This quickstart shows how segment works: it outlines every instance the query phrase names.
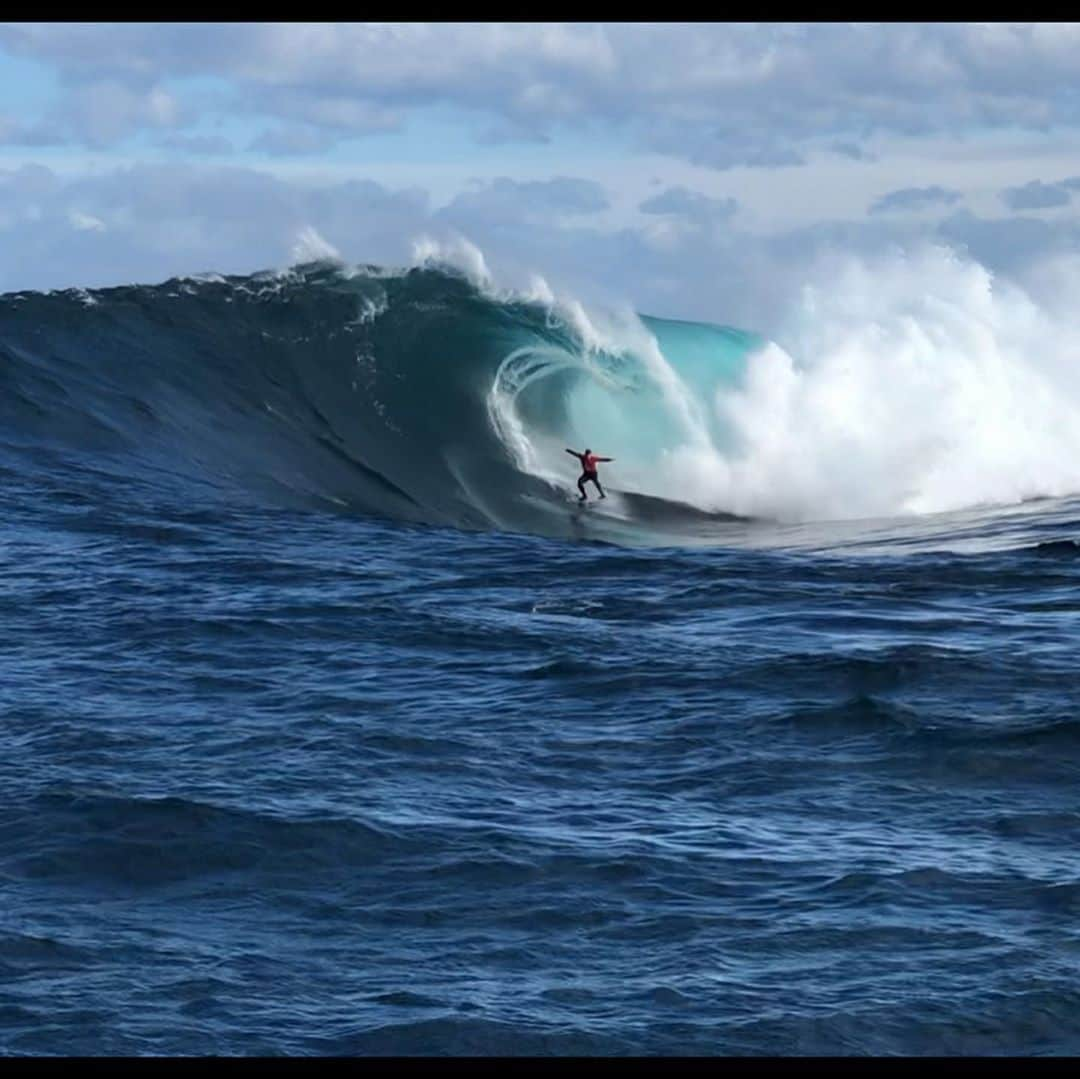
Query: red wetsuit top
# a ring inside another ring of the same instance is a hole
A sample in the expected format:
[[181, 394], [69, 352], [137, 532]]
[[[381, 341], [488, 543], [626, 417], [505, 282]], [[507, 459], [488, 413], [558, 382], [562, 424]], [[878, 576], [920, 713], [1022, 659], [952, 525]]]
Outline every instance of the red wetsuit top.
[[597, 468], [597, 464], [600, 458], [593, 453], [582, 454], [581, 461], [583, 469], [586, 473], [596, 473]]

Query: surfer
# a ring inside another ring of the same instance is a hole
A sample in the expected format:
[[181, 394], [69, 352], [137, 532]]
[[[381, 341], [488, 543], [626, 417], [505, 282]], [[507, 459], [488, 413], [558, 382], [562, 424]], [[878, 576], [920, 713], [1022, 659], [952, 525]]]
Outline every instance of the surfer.
[[596, 487], [600, 494], [600, 498], [606, 497], [598, 479], [597, 468], [597, 463], [613, 461], [614, 458], [597, 456], [587, 447], [583, 454], [568, 448], [566, 452], [579, 459], [583, 471], [577, 482], [580, 493], [580, 500], [585, 501], [587, 497], [584, 485], [586, 481], [591, 481]]

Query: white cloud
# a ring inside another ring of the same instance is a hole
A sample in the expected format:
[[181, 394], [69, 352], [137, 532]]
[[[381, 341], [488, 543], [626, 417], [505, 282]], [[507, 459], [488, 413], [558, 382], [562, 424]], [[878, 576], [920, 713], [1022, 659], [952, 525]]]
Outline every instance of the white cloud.
[[564, 218], [596, 213], [609, 208], [610, 201], [604, 188], [594, 181], [562, 176], [545, 181], [516, 181], [506, 177], [499, 177], [484, 183], [477, 183], [472, 189], [457, 195], [441, 213], [446, 219], [466, 224], [482, 222], [518, 222], [531, 221], [554, 222]]
[[74, 229], [81, 231], [91, 231], [102, 232], [106, 231], [106, 225], [100, 218], [87, 214], [75, 209], [68, 210], [68, 219]]
[[249, 149], [263, 151], [273, 156], [308, 155], [321, 153], [335, 144], [338, 140], [332, 135], [306, 127], [288, 126], [265, 131], [255, 138], [251, 143]]
[[404, 114], [401, 109], [387, 107], [345, 94], [310, 88], [270, 87], [247, 93], [238, 103], [245, 109], [257, 113], [264, 113], [279, 117], [297, 126], [304, 124], [340, 135], [360, 135], [398, 131], [403, 126]]
[[118, 79], [103, 79], [79, 84], [70, 90], [36, 121], [21, 125], [18, 139], [8, 139], [24, 143], [56, 143], [68, 141], [99, 149], [111, 146], [144, 128], [157, 129], [175, 128], [189, 119], [178, 101], [161, 87], [135, 88]]
[[686, 218], [693, 221], [704, 222], [728, 219], [737, 211], [737, 201], [731, 198], [717, 199], [681, 186], [668, 188], [663, 192], [642, 202], [639, 208], [645, 214], [667, 214]]
[[67, 175], [37, 165], [0, 172], [0, 214], [10, 218], [0, 268], [0, 290], [104, 285], [159, 280], [178, 274], [211, 271], [240, 273], [286, 265], [297, 256], [296, 244], [306, 237], [308, 252], [328, 253], [327, 247], [341, 248], [352, 258], [399, 265], [409, 259], [409, 242], [431, 219], [426, 195], [417, 189], [390, 190], [372, 182], [355, 181], [333, 184], [288, 183], [258, 170], [199, 166], [177, 164], [143, 165]]
[[875, 214], [897, 211], [916, 211], [939, 206], [951, 206], [962, 198], [960, 191], [942, 188], [939, 184], [925, 187], [911, 187], [894, 190], [878, 198], [870, 207], [869, 212]]
[[863, 146], [855, 142], [840, 140], [836, 140], [830, 144], [829, 149], [836, 154], [858, 161], [867, 161], [875, 159], [875, 155], [870, 152]]
[[189, 136], [177, 134], [172, 134], [161, 140], [161, 146], [185, 153], [200, 155], [226, 155], [234, 152], [234, 146], [228, 138], [218, 135], [197, 135]]
[[1067, 205], [1071, 199], [1071, 185], [1067, 183], [1047, 184], [1035, 179], [1023, 185], [1004, 189], [1001, 193], [1002, 200], [1012, 210], [1030, 210], [1058, 208]]
[[856, 156], [873, 132], [929, 134], [1016, 127], [1044, 130], [1050, 125], [1080, 127], [1076, 26], [949, 23], [914, 24], [495, 24], [17, 24], [0, 27], [0, 48], [53, 65], [70, 92], [61, 109], [67, 136], [104, 146], [144, 126], [184, 123], [183, 101], [166, 81], [204, 75], [226, 80], [234, 92], [226, 111], [254, 112], [285, 125], [352, 136], [398, 129], [411, 109], [450, 105], [487, 119], [477, 129], [481, 138], [542, 140], [561, 127], [625, 133], [635, 144], [715, 168], [792, 166], [804, 162], [811, 144], [824, 139], [838, 153]]

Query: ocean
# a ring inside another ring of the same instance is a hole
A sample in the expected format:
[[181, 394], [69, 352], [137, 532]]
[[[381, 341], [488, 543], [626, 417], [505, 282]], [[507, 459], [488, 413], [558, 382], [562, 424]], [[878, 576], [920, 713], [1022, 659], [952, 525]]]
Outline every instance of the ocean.
[[[0, 297], [0, 605], [0, 1052], [7, 1056], [365, 1055], [1070, 1055], [1080, 1053], [1080, 592], [1079, 500], [1052, 432], [1007, 395], [1026, 371], [1014, 348], [956, 358], [932, 329], [893, 348], [904, 320], [865, 330], [863, 367], [834, 321], [804, 356], [746, 329], [617, 313], [604, 317], [548, 295], [501, 292], [449, 267], [377, 268], [312, 263], [273, 273]], [[615, 458], [600, 470], [609, 497], [577, 504], [575, 448]], [[970, 391], [994, 383], [999, 405]]]

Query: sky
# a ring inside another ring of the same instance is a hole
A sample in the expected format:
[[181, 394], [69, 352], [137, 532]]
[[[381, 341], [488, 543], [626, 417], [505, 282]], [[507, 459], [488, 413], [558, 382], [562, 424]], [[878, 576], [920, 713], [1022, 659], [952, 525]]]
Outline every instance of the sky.
[[497, 280], [522, 285], [535, 274], [567, 292], [669, 317], [707, 319], [761, 330], [824, 261], [945, 245], [999, 275], [1021, 279], [1049, 257], [1073, 257], [1080, 246], [1080, 25], [1031, 24], [362, 24], [0, 23], [0, 291], [154, 282], [182, 274], [255, 272], [331, 251], [350, 263], [406, 266], [423, 243], [475, 245]]

